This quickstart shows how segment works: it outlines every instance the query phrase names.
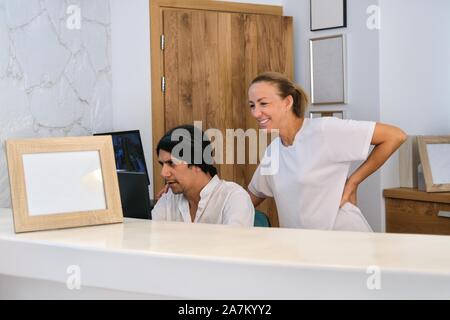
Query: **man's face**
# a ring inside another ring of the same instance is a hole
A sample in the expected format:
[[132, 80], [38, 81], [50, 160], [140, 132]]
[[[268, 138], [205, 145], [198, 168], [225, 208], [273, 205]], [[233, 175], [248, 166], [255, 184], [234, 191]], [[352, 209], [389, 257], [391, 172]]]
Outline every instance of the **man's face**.
[[160, 150], [158, 156], [159, 163], [162, 165], [161, 174], [165, 181], [174, 194], [178, 194], [182, 193], [189, 188], [193, 180], [193, 166], [189, 168], [187, 164], [175, 158], [168, 152], [164, 150]]

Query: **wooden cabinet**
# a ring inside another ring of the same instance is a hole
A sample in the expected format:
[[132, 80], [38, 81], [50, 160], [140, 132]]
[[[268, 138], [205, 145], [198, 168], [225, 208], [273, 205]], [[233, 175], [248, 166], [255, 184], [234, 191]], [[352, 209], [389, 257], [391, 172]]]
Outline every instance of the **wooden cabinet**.
[[386, 202], [386, 231], [392, 233], [436, 234], [437, 235], [450, 235], [450, 193], [429, 193], [410, 188], [397, 188], [393, 189], [387, 189], [383, 192]]

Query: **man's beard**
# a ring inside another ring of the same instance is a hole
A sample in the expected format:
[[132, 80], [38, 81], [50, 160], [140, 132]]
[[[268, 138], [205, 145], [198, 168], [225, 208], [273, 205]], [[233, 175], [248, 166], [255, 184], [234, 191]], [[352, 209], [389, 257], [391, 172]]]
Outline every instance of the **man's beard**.
[[178, 182], [168, 183], [170, 190], [171, 190], [173, 194], [179, 194], [183, 193], [183, 191], [179, 183]]

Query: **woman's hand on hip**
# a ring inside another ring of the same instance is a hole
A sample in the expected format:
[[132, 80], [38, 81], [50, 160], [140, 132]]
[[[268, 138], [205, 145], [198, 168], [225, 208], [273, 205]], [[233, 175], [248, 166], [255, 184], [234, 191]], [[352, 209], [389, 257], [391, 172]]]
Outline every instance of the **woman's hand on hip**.
[[347, 180], [344, 189], [340, 205], [340, 209], [345, 203], [349, 202], [353, 204], [354, 205], [356, 205], [357, 201], [357, 191], [358, 185], [350, 180]]

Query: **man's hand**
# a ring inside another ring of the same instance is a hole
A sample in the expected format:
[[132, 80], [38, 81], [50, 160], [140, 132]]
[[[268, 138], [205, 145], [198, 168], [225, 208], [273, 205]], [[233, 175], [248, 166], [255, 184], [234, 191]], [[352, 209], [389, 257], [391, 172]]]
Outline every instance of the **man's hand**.
[[358, 185], [350, 180], [348, 179], [346, 182], [343, 193], [340, 205], [340, 209], [345, 203], [349, 202], [355, 205], [356, 205], [357, 201], [357, 189]]

